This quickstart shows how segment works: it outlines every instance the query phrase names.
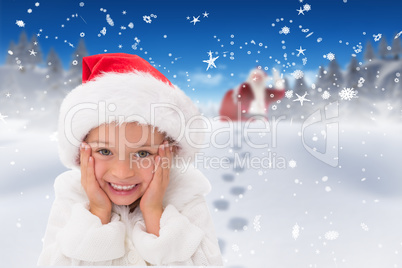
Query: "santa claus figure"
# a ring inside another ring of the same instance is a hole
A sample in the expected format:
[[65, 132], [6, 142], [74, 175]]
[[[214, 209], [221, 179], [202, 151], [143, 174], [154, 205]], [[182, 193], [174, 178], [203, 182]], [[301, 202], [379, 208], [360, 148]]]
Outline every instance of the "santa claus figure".
[[274, 70], [273, 75], [275, 84], [275, 88], [267, 88], [266, 84], [269, 76], [263, 71], [261, 67], [257, 67], [251, 71], [247, 80], [239, 86], [237, 88], [229, 90], [225, 95], [220, 110], [220, 120], [225, 121], [230, 120], [235, 121], [240, 120], [245, 121], [256, 116], [262, 116], [267, 119], [269, 104], [284, 97], [285, 91], [283, 80], [279, 76], [278, 72]]

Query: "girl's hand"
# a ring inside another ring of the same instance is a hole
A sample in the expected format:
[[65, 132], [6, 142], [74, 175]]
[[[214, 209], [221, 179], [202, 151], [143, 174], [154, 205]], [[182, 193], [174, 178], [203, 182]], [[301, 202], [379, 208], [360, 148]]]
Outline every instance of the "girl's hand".
[[160, 227], [159, 224], [160, 220], [163, 210], [163, 205], [162, 205], [164, 196], [169, 183], [169, 176], [173, 153], [173, 148], [166, 140], [159, 147], [158, 154], [155, 158], [155, 171], [152, 179], [147, 189], [141, 199], [140, 204], [140, 209], [143, 214], [147, 230], [147, 232], [152, 233], [158, 236]]
[[102, 224], [106, 224], [110, 222], [112, 206], [112, 203], [109, 198], [100, 186], [100, 185], [95, 175], [94, 166], [94, 159], [91, 155], [91, 147], [87, 143], [83, 142], [80, 148], [80, 154], [81, 176], [81, 183], [87, 195], [90, 202], [90, 212], [97, 216], [101, 219]]

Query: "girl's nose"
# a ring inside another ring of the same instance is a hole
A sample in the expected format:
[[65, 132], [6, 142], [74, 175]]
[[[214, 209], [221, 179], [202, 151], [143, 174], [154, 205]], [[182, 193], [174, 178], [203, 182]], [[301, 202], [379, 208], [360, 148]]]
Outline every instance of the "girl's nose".
[[130, 165], [130, 161], [124, 160], [117, 160], [113, 165], [112, 169], [112, 173], [116, 178], [123, 179], [131, 178], [131, 177], [135, 176], [135, 168]]

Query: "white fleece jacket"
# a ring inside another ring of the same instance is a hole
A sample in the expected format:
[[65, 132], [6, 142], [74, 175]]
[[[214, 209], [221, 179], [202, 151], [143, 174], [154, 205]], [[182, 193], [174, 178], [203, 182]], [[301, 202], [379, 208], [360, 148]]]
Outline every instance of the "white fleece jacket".
[[147, 233], [142, 213], [138, 207], [130, 214], [128, 207], [113, 205], [111, 222], [103, 226], [98, 217], [89, 212], [88, 208], [89, 202], [85, 192], [81, 185], [81, 175], [79, 170], [66, 171], [57, 177], [54, 185], [56, 197], [51, 210], [43, 245], [43, 249], [38, 261], [38, 265], [101, 265], [105, 266], [116, 265], [122, 266], [129, 265], [196, 265], [200, 266], [215, 265], [222, 265], [222, 259], [210, 214], [204, 197], [210, 190], [210, 185], [208, 181], [200, 171], [191, 166], [182, 174], [179, 168], [172, 165], [169, 184], [164, 199], [164, 209], [160, 222], [160, 237]]

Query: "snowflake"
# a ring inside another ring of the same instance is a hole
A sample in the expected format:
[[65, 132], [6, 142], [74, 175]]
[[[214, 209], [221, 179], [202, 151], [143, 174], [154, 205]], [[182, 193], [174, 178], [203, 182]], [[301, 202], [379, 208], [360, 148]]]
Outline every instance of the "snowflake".
[[285, 34], [286, 35], [290, 33], [290, 28], [286, 26], [282, 27], [281, 31], [278, 32], [281, 34]]
[[133, 29], [134, 27], [134, 25], [131, 21], [128, 25], [129, 28]]
[[86, 33], [82, 32], [80, 33], [80, 37], [84, 37], [86, 35], [84, 34]]
[[236, 252], [240, 251], [239, 250], [239, 246], [237, 244], [233, 244], [232, 246], [232, 250]]
[[306, 11], [310, 11], [311, 9], [311, 5], [307, 4], [305, 4], [304, 6], [303, 4], [303, 9]]
[[106, 35], [106, 30], [107, 32], [106, 27], [102, 27], [104, 28], [99, 32], [103, 35]]
[[342, 100], [351, 100], [353, 98], [358, 98], [357, 95], [357, 91], [354, 91], [353, 88], [345, 88], [339, 92], [339, 96], [340, 96]]
[[358, 82], [358, 87], [362, 87], [365, 81], [366, 80], [362, 77], [361, 76]]
[[254, 228], [256, 232], [259, 232], [261, 230], [260, 221], [261, 215], [256, 215], [258, 216], [255, 216], [253, 223]]
[[353, 48], [355, 52], [355, 53], [359, 53], [362, 52], [362, 47], [363, 49], [362, 45], [359, 44], [359, 45], [354, 46]]
[[83, 7], [85, 5], [84, 2], [80, 2], [79, 5], [81, 7]]
[[219, 58], [219, 56], [214, 58], [213, 59], [212, 52], [210, 51], [208, 52], [209, 58], [210, 59], [206, 60], [202, 61], [208, 63], [207, 70], [206, 68], [207, 72], [210, 67], [212, 68], [213, 67], [217, 68], [215, 64], [215, 60], [218, 58]]
[[16, 25], [18, 25], [20, 27], [25, 27], [25, 23], [21, 20], [16, 20]]
[[322, 95], [321, 94], [322, 99], [326, 100], [330, 98], [329, 97], [332, 95], [327, 91], [324, 91]]
[[300, 228], [298, 224], [296, 223], [293, 227], [292, 233], [292, 237], [296, 240], [299, 236], [300, 232]]
[[306, 101], [312, 101], [310, 100], [305, 98], [308, 94], [306, 91], [305, 94], [302, 96], [301, 96], [296, 93], [297, 97], [295, 100], [292, 101], [300, 101], [301, 106], [303, 106], [303, 102]]
[[189, 22], [191, 23], [194, 23], [194, 25], [198, 22], [200, 22], [199, 17], [200, 17], [199, 15], [196, 19], [193, 15], [193, 20]]
[[107, 22], [110, 26], [114, 26], [114, 22], [111, 18], [109, 14], [106, 15], [106, 20]]
[[302, 59], [303, 65], [306, 65], [307, 63], [307, 57], [306, 57]]
[[30, 53], [30, 55], [37, 56], [35, 55], [39, 52], [35, 52], [33, 48], [32, 50], [28, 50]]
[[288, 167], [295, 168], [297, 165], [296, 161], [292, 159], [293, 160], [290, 160], [288, 164], [290, 166]]
[[293, 97], [293, 90], [289, 90], [285, 92], [285, 97], [289, 99]]
[[328, 240], [334, 240], [338, 238], [339, 237], [339, 233], [336, 231], [329, 231], [325, 233], [325, 238]]
[[379, 34], [375, 35], [373, 35], [375, 42], [379, 41], [381, 39], [382, 35], [380, 32]]
[[361, 223], [361, 226], [364, 231], [369, 231], [369, 230], [368, 226], [364, 223]]
[[335, 59], [335, 54], [331, 52], [329, 53], [325, 55], [324, 54], [324, 58], [326, 58], [331, 61]]
[[303, 71], [299, 70], [295, 70], [292, 74], [295, 79], [301, 79], [304, 75]]
[[151, 23], [152, 21], [150, 16], [148, 16], [144, 15], [143, 18], [143, 20], [147, 23]]

